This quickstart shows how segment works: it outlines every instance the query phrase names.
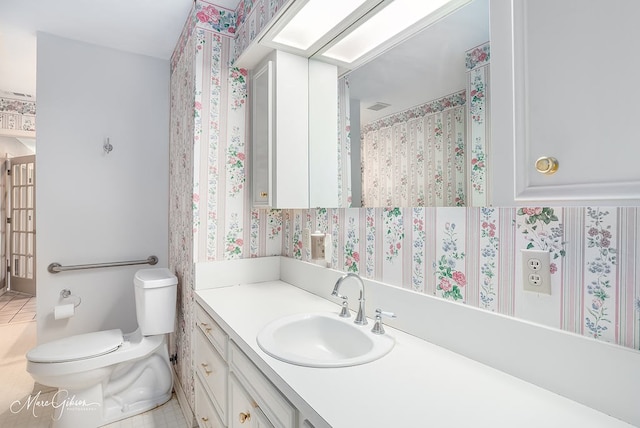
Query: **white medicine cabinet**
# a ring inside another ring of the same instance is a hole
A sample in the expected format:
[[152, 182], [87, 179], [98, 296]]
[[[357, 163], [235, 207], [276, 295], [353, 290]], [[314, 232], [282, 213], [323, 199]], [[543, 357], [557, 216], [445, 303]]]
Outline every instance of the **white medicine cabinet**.
[[309, 208], [308, 162], [308, 59], [280, 51], [274, 51], [269, 55], [256, 67], [251, 79], [252, 117], [252, 190], [253, 205], [259, 207], [282, 208]]
[[640, 60], [632, 54], [635, 41], [640, 40], [640, 28], [636, 22], [640, 12], [640, 3], [635, 0], [618, 0], [611, 2], [588, 0], [514, 0], [510, 1], [491, 1], [492, 159], [494, 206], [509, 206], [534, 202], [569, 205], [592, 203], [623, 205], [637, 205], [640, 201], [640, 171], [637, 167], [637, 159], [640, 154], [635, 124], [640, 116], [640, 89], [635, 83]]
[[337, 66], [282, 51], [273, 51], [251, 70], [252, 140], [252, 201], [254, 207], [283, 208], [300, 208], [336, 206], [338, 199], [338, 161], [337, 154], [338, 122], [337, 101], [338, 97]]

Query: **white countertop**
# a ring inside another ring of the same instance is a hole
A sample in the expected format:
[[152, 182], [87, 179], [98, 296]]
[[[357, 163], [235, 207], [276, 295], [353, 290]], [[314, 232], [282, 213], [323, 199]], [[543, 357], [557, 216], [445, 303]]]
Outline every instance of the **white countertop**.
[[310, 368], [284, 363], [264, 353], [256, 343], [256, 336], [263, 326], [280, 317], [297, 313], [327, 311], [339, 313], [338, 305], [282, 281], [271, 281], [261, 283], [200, 290], [196, 292], [196, 299], [214, 319], [229, 333], [230, 337], [283, 393], [316, 427], [329, 426], [334, 428], [417, 427], [582, 427], [631, 427], [627, 423], [455, 353], [385, 325], [386, 333], [396, 338], [396, 345], [390, 353], [380, 359], [364, 365], [340, 368]]

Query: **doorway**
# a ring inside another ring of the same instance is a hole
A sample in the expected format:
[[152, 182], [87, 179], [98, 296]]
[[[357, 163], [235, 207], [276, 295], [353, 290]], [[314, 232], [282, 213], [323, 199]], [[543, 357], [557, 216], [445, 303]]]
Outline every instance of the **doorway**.
[[7, 222], [9, 237], [9, 251], [8, 266], [9, 288], [14, 291], [31, 295], [36, 295], [35, 249], [36, 241], [35, 218], [35, 155], [10, 158], [9, 179], [9, 196], [8, 209], [9, 217]]

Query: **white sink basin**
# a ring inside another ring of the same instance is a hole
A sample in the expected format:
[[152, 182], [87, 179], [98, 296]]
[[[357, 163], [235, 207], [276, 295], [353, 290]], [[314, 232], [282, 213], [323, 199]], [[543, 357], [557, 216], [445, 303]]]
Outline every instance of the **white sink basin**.
[[315, 313], [298, 314], [281, 318], [274, 321], [265, 326], [257, 335], [257, 343], [263, 351], [275, 358], [293, 364], [311, 367], [340, 367], [358, 365], [373, 361], [387, 354], [395, 346], [395, 340], [387, 334], [379, 335], [371, 333], [371, 325], [360, 326], [353, 323], [353, 318], [341, 318], [335, 313]]

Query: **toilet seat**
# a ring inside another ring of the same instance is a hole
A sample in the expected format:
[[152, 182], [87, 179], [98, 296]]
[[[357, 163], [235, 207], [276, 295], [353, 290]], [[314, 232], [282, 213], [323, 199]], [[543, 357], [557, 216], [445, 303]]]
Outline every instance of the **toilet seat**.
[[42, 344], [29, 351], [26, 356], [28, 361], [38, 363], [55, 363], [68, 362], [86, 359], [108, 354], [115, 351], [122, 346], [124, 340], [121, 329], [114, 329], [77, 335], [76, 335]]

